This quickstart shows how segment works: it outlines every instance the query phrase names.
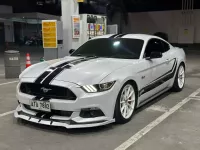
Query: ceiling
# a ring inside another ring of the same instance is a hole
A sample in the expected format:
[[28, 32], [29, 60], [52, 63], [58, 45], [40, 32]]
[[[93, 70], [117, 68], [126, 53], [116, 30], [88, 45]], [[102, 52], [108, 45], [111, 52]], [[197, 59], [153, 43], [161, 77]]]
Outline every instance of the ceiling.
[[[181, 9], [181, 6], [182, 0], [86, 0], [89, 2], [87, 3], [81, 3], [80, 6], [80, 13], [105, 13], [106, 9], [105, 8], [106, 5], [109, 1], [113, 3], [123, 3], [127, 12], [131, 12], [152, 11], [173, 10], [177, 10]], [[60, 1], [62, 0], [20, 0], [20, 4], [18, 0], [0, 0], [0, 5], [12, 5], [15, 13], [34, 12], [39, 12], [56, 15], [61, 15], [61, 6]], [[200, 0], [194, 0], [195, 7], [193, 8], [200, 8]]]

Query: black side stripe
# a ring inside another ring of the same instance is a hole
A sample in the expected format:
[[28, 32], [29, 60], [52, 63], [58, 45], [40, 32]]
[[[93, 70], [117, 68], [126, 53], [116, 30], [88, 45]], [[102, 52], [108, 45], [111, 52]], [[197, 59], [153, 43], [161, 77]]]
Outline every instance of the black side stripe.
[[58, 68], [52, 72], [42, 83], [47, 85], [59, 74], [65, 69], [62, 68]]
[[175, 62], [172, 68], [172, 70], [171, 70], [167, 73], [163, 75], [157, 79], [152, 82], [148, 85], [139, 91], [139, 96], [140, 96], [148, 92], [161, 85], [169, 80], [173, 78], [176, 72], [177, 66], [177, 62], [175, 59]]
[[150, 84], [153, 83], [158, 80], [164, 77], [173, 71], [174, 68], [176, 64], [177, 63], [175, 58], [171, 60], [175, 60], [171, 70], [167, 72], [161, 76], [151, 82]]

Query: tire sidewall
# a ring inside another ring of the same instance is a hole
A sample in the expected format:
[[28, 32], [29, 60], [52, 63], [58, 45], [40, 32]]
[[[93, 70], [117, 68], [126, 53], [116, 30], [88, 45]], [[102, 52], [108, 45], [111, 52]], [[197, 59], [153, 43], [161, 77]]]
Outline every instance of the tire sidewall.
[[185, 75], [184, 78], [184, 84], [181, 89], [179, 86], [178, 81], [178, 79], [180, 67], [183, 67], [184, 71], [184, 75], [185, 73], [185, 68], [183, 64], [181, 63], [178, 68], [175, 79], [173, 87], [173, 90], [178, 92], [183, 90], [183, 89], [185, 85]]
[[[116, 121], [116, 123], [126, 123], [130, 121], [134, 114], [137, 104], [137, 99], [136, 88], [132, 83], [128, 81], [128, 82], [125, 83], [122, 87], [117, 97], [115, 108], [114, 117]], [[135, 92], [135, 104], [133, 112], [131, 116], [127, 119], [122, 116], [120, 108], [120, 100], [122, 92], [125, 86], [128, 86], [126, 85], [131, 85], [133, 88]]]

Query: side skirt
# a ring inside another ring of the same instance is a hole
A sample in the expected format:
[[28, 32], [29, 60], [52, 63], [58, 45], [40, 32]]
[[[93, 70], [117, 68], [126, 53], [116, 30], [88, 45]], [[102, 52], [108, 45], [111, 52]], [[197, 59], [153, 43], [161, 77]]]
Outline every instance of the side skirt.
[[168, 91], [171, 87], [168, 87], [160, 91], [154, 95], [148, 98], [142, 102], [141, 103], [138, 101], [137, 109], [138, 108], [142, 106], [152, 100], [164, 93]]

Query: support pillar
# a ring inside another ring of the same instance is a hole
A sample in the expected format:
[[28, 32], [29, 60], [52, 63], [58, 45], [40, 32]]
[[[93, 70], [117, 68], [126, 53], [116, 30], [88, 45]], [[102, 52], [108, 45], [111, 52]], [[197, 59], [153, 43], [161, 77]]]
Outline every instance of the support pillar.
[[61, 0], [62, 15], [61, 19], [63, 23], [63, 47], [66, 53], [63, 55], [69, 55], [69, 50], [72, 49], [76, 49], [77, 47], [78, 42], [79, 44], [79, 39], [72, 39], [72, 15], [79, 15], [79, 3], [78, 5], [77, 0]]

